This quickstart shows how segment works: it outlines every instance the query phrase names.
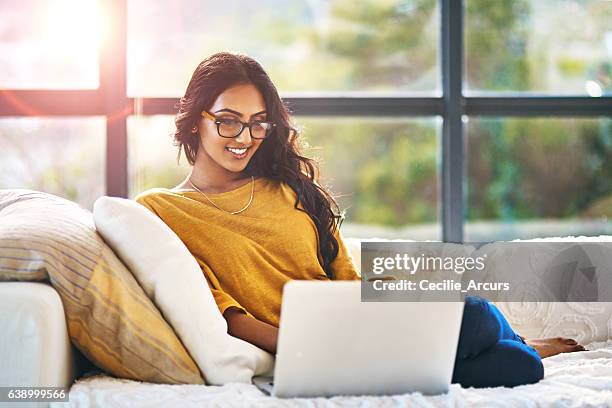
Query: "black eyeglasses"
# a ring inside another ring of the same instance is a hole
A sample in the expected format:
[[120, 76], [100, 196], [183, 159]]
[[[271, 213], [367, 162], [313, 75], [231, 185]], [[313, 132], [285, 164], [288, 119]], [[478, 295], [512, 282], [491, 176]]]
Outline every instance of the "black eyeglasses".
[[256, 120], [249, 123], [240, 121], [240, 120], [233, 118], [218, 118], [206, 111], [202, 111], [201, 115], [206, 118], [214, 121], [217, 126], [218, 135], [225, 138], [234, 138], [239, 136], [245, 128], [249, 128], [250, 135], [254, 139], [264, 139], [270, 134], [276, 125], [271, 122]]

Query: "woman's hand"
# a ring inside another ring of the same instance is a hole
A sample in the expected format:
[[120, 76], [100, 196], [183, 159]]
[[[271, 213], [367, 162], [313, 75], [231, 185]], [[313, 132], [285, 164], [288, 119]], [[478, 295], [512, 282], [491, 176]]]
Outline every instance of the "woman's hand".
[[228, 333], [233, 336], [242, 339], [275, 355], [277, 346], [278, 328], [255, 318], [248, 316], [240, 309], [234, 307], [230, 307], [224, 312], [223, 316], [226, 320], [228, 325]]

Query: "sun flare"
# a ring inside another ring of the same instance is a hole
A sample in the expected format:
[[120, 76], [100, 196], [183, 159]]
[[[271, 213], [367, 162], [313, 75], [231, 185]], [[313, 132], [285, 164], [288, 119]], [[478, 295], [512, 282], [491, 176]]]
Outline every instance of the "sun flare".
[[43, 9], [39, 15], [41, 19], [41, 30], [44, 34], [44, 40], [45, 52], [72, 57], [76, 56], [84, 60], [98, 59], [98, 52], [100, 44], [103, 38], [102, 22], [102, 16], [99, 8], [101, 7], [96, 0], [60, 0], [46, 3]]

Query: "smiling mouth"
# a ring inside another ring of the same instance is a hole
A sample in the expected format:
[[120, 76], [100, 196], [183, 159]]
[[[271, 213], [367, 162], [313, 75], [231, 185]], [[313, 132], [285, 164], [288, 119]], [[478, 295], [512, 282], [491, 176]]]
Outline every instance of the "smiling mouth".
[[237, 158], [241, 158], [245, 157], [249, 148], [235, 148], [225, 147], [225, 150], [229, 151], [233, 156]]

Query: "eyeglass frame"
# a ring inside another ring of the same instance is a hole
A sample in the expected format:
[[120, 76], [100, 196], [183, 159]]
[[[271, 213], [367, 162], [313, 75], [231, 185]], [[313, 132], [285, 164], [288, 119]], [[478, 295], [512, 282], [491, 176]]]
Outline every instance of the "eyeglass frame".
[[255, 122], [243, 122], [237, 119], [232, 118], [232, 120], [235, 120], [240, 123], [242, 127], [238, 133], [234, 136], [225, 136], [221, 135], [220, 130], [221, 119], [217, 117], [205, 110], [201, 112], [201, 116], [211, 120], [215, 123], [217, 128], [217, 132], [220, 137], [233, 139], [238, 137], [241, 135], [245, 128], [249, 128], [249, 134], [252, 139], [263, 140], [267, 138], [272, 130], [276, 127], [276, 123], [265, 121], [258, 121], [261, 122], [268, 123], [272, 125], [272, 127], [268, 133], [263, 137], [254, 137], [252, 131], [252, 126]]

